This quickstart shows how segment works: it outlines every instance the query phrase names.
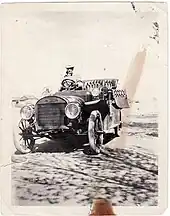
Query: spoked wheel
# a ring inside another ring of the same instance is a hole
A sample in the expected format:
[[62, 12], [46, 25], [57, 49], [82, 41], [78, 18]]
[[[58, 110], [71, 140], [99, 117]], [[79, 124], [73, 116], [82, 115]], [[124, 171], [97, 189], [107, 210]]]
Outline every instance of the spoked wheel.
[[103, 145], [103, 124], [100, 112], [97, 110], [93, 111], [92, 110], [89, 120], [88, 128], [88, 132], [89, 144], [91, 149], [94, 153], [99, 154], [101, 150], [101, 146]]
[[35, 139], [33, 137], [32, 127], [30, 125], [28, 121], [22, 119], [19, 123], [18, 128], [16, 128], [16, 130], [14, 134], [14, 144], [17, 150], [21, 153], [25, 154], [33, 151], [33, 150], [35, 143]]

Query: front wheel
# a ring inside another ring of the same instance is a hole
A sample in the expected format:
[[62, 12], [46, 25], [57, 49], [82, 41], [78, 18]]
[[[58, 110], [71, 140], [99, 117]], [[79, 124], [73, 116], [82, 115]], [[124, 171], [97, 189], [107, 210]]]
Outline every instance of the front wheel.
[[89, 144], [92, 151], [94, 151], [94, 153], [99, 154], [101, 150], [101, 146], [103, 145], [103, 124], [100, 112], [97, 110], [95, 110], [91, 112], [89, 120], [88, 129], [88, 134]]
[[28, 121], [21, 119], [18, 126], [15, 130], [14, 128], [14, 143], [15, 147], [20, 153], [24, 154], [32, 152], [35, 144], [35, 139], [33, 137], [32, 131], [32, 127], [30, 125]]

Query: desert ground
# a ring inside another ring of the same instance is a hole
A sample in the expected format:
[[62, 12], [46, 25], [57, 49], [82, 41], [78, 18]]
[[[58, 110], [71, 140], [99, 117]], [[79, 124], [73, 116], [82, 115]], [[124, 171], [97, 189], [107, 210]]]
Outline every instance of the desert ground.
[[129, 113], [123, 125], [124, 130], [124, 134], [126, 138], [126, 145], [122, 148], [115, 147], [114, 143], [118, 141], [121, 137], [114, 138], [105, 145], [105, 151], [98, 155], [87, 155], [80, 149], [76, 150], [65, 148], [69, 142], [76, 142], [69, 139], [52, 141], [41, 139], [37, 145], [37, 152], [24, 155], [18, 154], [15, 149], [11, 158], [13, 163], [12, 166], [12, 178], [13, 200], [13, 204], [18, 205], [89, 205], [94, 197], [101, 196], [110, 199], [114, 205], [121, 206], [156, 206], [158, 195], [158, 147], [157, 143], [158, 139], [158, 117], [157, 112], [147, 112], [141, 109], [141, 103], [137, 101], [133, 105], [132, 113]]

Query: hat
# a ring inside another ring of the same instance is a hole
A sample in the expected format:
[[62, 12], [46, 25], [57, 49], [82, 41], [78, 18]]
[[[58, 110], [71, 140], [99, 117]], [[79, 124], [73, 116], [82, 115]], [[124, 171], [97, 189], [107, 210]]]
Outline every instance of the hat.
[[74, 69], [74, 66], [72, 65], [68, 65], [67, 64], [66, 69]]

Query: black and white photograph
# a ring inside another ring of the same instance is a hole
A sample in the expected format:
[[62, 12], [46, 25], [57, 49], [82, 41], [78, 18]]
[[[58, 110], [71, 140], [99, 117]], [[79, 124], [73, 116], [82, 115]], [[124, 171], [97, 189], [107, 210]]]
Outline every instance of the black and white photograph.
[[8, 132], [12, 138], [6, 145], [10, 152], [11, 168], [11, 206], [90, 206], [94, 198], [101, 197], [110, 200], [113, 206], [134, 207], [159, 207], [159, 161], [166, 143], [160, 143], [160, 124], [162, 104], [160, 99], [164, 89], [167, 66], [167, 55], [166, 51], [167, 41], [167, 3], [145, 2], [119, 2], [101, 3], [45, 3], [5, 4], [2, 31], [3, 44], [2, 51], [4, 87], [8, 100], [7, 104], [11, 113], [10, 118], [11, 126]]

